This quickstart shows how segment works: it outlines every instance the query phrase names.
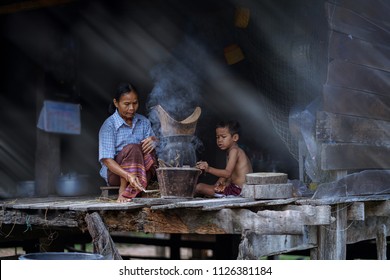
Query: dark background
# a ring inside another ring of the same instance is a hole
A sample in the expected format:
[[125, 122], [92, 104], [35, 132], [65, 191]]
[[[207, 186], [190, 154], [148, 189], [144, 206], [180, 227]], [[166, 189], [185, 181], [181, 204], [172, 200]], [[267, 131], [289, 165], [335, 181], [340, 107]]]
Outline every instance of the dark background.
[[[210, 165], [223, 167], [225, 159], [215, 144], [215, 124], [221, 119], [237, 119], [242, 125], [242, 134], [239, 143], [248, 153], [256, 171], [276, 171], [288, 173], [290, 179], [298, 179], [297, 143], [289, 131], [288, 118], [292, 111], [306, 106], [320, 95], [326, 71], [326, 49], [327, 27], [323, 0], [306, 1], [302, 0], [225, 1], [211, 0], [183, 1], [177, 0], [157, 1], [125, 0], [103, 1], [78, 0], [60, 5], [0, 13], [0, 20], [0, 141], [0, 188], [11, 193], [17, 181], [34, 180], [37, 119], [43, 102], [37, 97], [40, 93], [47, 99], [81, 104], [81, 122], [82, 130], [80, 135], [61, 135], [61, 173], [74, 172], [90, 175], [91, 192], [98, 192], [98, 186], [104, 184], [98, 173], [100, 166], [98, 162], [98, 130], [108, 115], [108, 107], [118, 82], [131, 82], [137, 87], [141, 101], [140, 114], [149, 115], [151, 107], [159, 103], [179, 121], [191, 114], [195, 106], [202, 107], [202, 115], [198, 121], [196, 135], [199, 140], [198, 159], [209, 161]], [[235, 64], [228, 65], [224, 56], [224, 48], [235, 43], [242, 49], [245, 59]], [[250, 20], [247, 28], [238, 28], [233, 24], [237, 7], [250, 8]], [[215, 178], [207, 176], [200, 179], [214, 183]]]

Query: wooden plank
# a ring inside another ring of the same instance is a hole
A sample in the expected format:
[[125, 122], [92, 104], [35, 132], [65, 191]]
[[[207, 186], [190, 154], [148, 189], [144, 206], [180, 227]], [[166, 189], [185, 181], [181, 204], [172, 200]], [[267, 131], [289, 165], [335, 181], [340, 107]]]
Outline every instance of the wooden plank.
[[388, 201], [384, 201], [366, 202], [365, 205], [365, 213], [366, 217], [376, 216], [379, 217], [386, 217], [390, 216], [390, 200], [386, 200]]
[[253, 208], [269, 206], [276, 206], [285, 205], [291, 203], [299, 199], [297, 198], [290, 198], [288, 199], [284, 199], [262, 200], [258, 200], [247, 202], [234, 202], [221, 205], [214, 205], [204, 206], [201, 210], [208, 211], [212, 211], [219, 210], [227, 208]]
[[374, 42], [385, 45], [389, 44], [388, 27], [384, 28], [380, 26], [372, 21], [353, 11], [339, 6], [334, 5], [330, 3], [325, 3], [326, 11], [328, 20], [329, 28], [332, 30], [347, 34], [370, 42]]
[[175, 209], [180, 208], [201, 208], [205, 207], [209, 205], [213, 205], [213, 206], [229, 204], [234, 203], [241, 203], [253, 201], [254, 200], [249, 198], [235, 197], [223, 198], [208, 199], [194, 200], [184, 201], [180, 201], [176, 203], [161, 205], [151, 206], [151, 209], [154, 210]]
[[35, 211], [31, 213], [18, 210], [7, 210], [5, 211], [0, 211], [0, 218], [3, 225], [31, 225], [32, 228], [39, 227], [50, 228], [48, 227], [61, 228], [78, 228], [80, 218], [78, 214], [74, 212], [70, 211], [61, 212], [53, 214], [40, 211]]
[[390, 136], [388, 132], [390, 129], [390, 122], [381, 120], [377, 120], [359, 117], [335, 114], [322, 111], [318, 111], [316, 120], [316, 137], [319, 142], [326, 142], [339, 143], [337, 142], [366, 144], [379, 146], [390, 145]]
[[383, 235], [390, 236], [390, 217], [377, 217], [373, 216], [365, 219], [365, 221], [355, 221], [348, 223], [347, 236], [347, 244], [350, 244], [366, 240], [375, 239], [378, 233], [378, 229], [382, 227], [382, 225], [386, 225], [386, 231]]
[[355, 202], [349, 205], [348, 204], [347, 216], [347, 220], [350, 221], [364, 221], [365, 217], [365, 207], [364, 202]]
[[390, 168], [390, 147], [359, 144], [322, 144], [321, 149], [321, 168], [324, 170], [345, 170], [368, 169], [385, 169]]
[[335, 59], [344, 60], [353, 63], [364, 65], [370, 67], [379, 69], [387, 71], [390, 71], [390, 48], [387, 46], [377, 44], [377, 45], [337, 32], [332, 32], [329, 39], [329, 45], [328, 49], [330, 58]]
[[365, 170], [357, 173], [350, 174], [339, 180], [327, 183], [323, 183], [317, 186], [316, 192], [314, 194], [312, 198], [317, 199], [337, 197], [356, 196], [372, 195], [379, 194], [390, 194], [390, 170]]
[[288, 205], [284, 207], [282, 207], [282, 210], [292, 210], [299, 211], [303, 214], [304, 218], [304, 225], [328, 225], [332, 222], [331, 215], [331, 206], [325, 205], [327, 206], [320, 206], [300, 205], [302, 206], [296, 205]]
[[[295, 201], [296, 204], [303, 205], [333, 205], [341, 203], [365, 202], [376, 202], [381, 201], [390, 200], [390, 195], [388, 194], [384, 194], [386, 195], [377, 195], [359, 196], [355, 196], [335, 197], [321, 198], [317, 199], [313, 198], [307, 199], [299, 199]], [[366, 217], [367, 215], [367, 210], [366, 212]]]
[[106, 226], [112, 231], [137, 231], [152, 233], [175, 233], [186, 234], [190, 233], [205, 234], [240, 234], [244, 230], [252, 230], [259, 233], [266, 234], [303, 234], [303, 217], [301, 212], [292, 210], [284, 211], [272, 211], [268, 210], [255, 212], [245, 209], [223, 209], [219, 211], [201, 211], [193, 209], [189, 211], [183, 211], [183, 209], [161, 210], [153, 210], [145, 207], [142, 212], [136, 211], [105, 211], [100, 213]]
[[77, 205], [84, 205], [87, 203], [91, 203], [91, 201], [95, 201], [94, 202], [97, 200], [93, 200], [86, 199], [82, 200], [68, 200], [63, 202], [59, 202], [51, 204], [48, 209], [51, 210], [70, 210], [70, 207]]
[[137, 197], [132, 199], [132, 202], [136, 203], [145, 204], [143, 205], [150, 207], [148, 206], [158, 205], [173, 204], [185, 201], [198, 200], [198, 198], [151, 198]]
[[363, 0], [328, 0], [328, 2], [352, 11], [356, 13], [372, 22], [376, 25], [383, 29], [388, 29], [390, 25], [389, 17], [390, 7], [388, 0], [369, 0], [371, 1]]
[[355, 64], [348, 62], [335, 59], [328, 64], [328, 75], [326, 83], [327, 85], [343, 87], [358, 90], [366, 91], [370, 92], [389, 96], [390, 80], [390, 72], [379, 70], [374, 68], [370, 68], [366, 66]]
[[82, 197], [65, 198], [57, 197], [49, 198], [51, 197], [47, 198], [22, 199], [17, 201], [13, 204], [8, 206], [9, 208], [18, 209], [24, 209], [39, 210], [37, 209], [45, 210], [49, 209], [64, 210], [68, 210], [70, 205], [82, 203], [86, 203], [92, 201], [96, 201], [98, 200], [93, 200], [86, 197], [82, 198]]
[[21, 198], [9, 199], [2, 201], [1, 206], [4, 209], [10, 208], [14, 208], [16, 205], [25, 204], [45, 203], [45, 202], [49, 203], [61, 200], [61, 198], [46, 197], [42, 198], [36, 197], [31, 197], [27, 198]]
[[242, 240], [239, 246], [239, 250], [238, 259], [243, 260], [257, 260], [263, 257], [276, 255], [301, 250], [305, 250], [313, 248], [317, 246], [317, 237], [316, 235], [317, 231], [315, 227], [307, 227], [302, 235], [267, 235], [259, 234], [249, 231], [242, 232]]
[[94, 211], [101, 210], [99, 211], [114, 210], [125, 210], [136, 209], [145, 207], [145, 205], [143, 204], [135, 203], [131, 202], [125, 203], [120, 203], [114, 202], [108, 203], [102, 202], [98, 203], [94, 202], [96, 203], [82, 203], [69, 206], [69, 210], [76, 211]]
[[378, 95], [363, 91], [350, 89], [343, 87], [336, 87], [328, 85], [323, 85], [323, 110], [329, 112], [355, 116], [366, 117], [375, 119], [390, 120], [390, 96]]

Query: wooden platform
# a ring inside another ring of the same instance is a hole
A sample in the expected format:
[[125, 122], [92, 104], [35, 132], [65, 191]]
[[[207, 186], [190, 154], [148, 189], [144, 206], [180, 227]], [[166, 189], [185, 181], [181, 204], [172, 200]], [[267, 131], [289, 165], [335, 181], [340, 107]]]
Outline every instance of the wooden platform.
[[[265, 200], [256, 200], [243, 197], [215, 199], [183, 199], [137, 198], [132, 202], [121, 204], [107, 198], [95, 197], [77, 197], [73, 198], [55, 197], [1, 200], [0, 219], [3, 233], [0, 242], [26, 239], [33, 236], [38, 237], [47, 235], [47, 231], [61, 231], [69, 233], [88, 233], [85, 217], [89, 213], [97, 212], [110, 232], [131, 232], [210, 235], [211, 234], [220, 235], [237, 234], [243, 236], [239, 249], [239, 259], [255, 259], [287, 252], [311, 249], [311, 259], [344, 259], [346, 244], [372, 239], [385, 240], [390, 233], [390, 195], [373, 195], [360, 197], [343, 197], [335, 200], [300, 198]], [[383, 253], [383, 246], [386, 252], [386, 242], [381, 241], [380, 246]]]

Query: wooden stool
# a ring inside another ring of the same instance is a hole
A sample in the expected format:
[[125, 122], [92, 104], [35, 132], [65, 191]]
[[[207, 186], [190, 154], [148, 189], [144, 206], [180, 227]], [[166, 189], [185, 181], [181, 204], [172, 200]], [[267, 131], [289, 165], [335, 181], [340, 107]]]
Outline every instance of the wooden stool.
[[101, 197], [106, 198], [108, 198], [109, 194], [109, 191], [112, 190], [117, 190], [119, 191], [120, 186], [102, 186], [100, 187], [101, 191]]

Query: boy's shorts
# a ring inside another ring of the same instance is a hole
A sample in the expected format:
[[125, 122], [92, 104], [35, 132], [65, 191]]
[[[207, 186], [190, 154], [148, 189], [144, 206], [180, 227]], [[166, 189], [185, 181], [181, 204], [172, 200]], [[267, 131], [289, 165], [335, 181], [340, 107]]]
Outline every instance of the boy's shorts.
[[236, 185], [232, 183], [227, 186], [226, 186], [222, 192], [216, 192], [216, 197], [227, 196], [236, 196], [240, 195], [241, 191], [241, 188]]

